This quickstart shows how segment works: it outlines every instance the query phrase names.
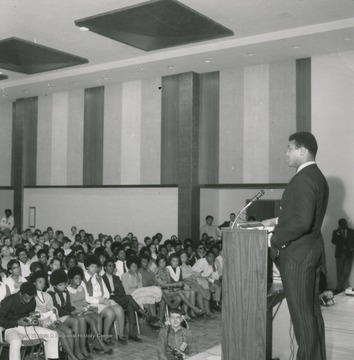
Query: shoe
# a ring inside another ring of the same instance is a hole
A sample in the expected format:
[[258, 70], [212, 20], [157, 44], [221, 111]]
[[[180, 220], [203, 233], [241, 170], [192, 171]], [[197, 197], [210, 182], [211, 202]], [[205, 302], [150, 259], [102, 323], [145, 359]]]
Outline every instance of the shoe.
[[138, 342], [142, 342], [142, 339], [136, 335], [135, 334], [133, 335], [129, 335], [128, 339], [131, 340]]
[[123, 345], [127, 345], [128, 344], [126, 338], [124, 337], [118, 337], [118, 342]]

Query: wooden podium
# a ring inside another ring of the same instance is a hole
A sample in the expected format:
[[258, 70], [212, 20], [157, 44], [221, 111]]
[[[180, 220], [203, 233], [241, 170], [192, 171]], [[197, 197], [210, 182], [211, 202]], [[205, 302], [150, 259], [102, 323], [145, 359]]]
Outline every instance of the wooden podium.
[[269, 302], [268, 291], [271, 286], [268, 280], [268, 246], [267, 231], [261, 230], [223, 229], [223, 269], [222, 292], [223, 300], [222, 323], [223, 328], [222, 345], [223, 360], [265, 360], [271, 359], [272, 330], [272, 305], [269, 310]]

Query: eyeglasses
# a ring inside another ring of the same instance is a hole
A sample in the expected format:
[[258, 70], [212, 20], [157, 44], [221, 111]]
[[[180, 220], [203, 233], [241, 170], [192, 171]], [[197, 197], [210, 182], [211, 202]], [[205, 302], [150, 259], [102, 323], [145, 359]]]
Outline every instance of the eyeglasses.
[[198, 250], [204, 250], [204, 247], [198, 247]]

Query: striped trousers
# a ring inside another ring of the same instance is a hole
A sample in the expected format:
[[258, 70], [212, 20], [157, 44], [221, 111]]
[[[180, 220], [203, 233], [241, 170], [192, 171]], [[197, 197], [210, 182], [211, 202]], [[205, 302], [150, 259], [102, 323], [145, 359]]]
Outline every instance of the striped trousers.
[[290, 248], [284, 251], [281, 251], [277, 262], [280, 272], [283, 286], [288, 305], [291, 318], [293, 323], [295, 336], [298, 344], [297, 360], [326, 360], [325, 339], [325, 328], [320, 306], [319, 292], [320, 269], [322, 258], [322, 253], [319, 239], [314, 245], [301, 264], [292, 259], [287, 253]]

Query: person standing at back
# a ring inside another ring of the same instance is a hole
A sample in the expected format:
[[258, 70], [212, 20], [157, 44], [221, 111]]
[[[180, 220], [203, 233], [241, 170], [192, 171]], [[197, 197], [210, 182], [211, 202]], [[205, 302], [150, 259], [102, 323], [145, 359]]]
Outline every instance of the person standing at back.
[[348, 224], [346, 219], [343, 218], [338, 220], [338, 228], [333, 231], [332, 238], [332, 243], [336, 245], [335, 252], [336, 263], [337, 277], [337, 287], [336, 289], [338, 293], [341, 292], [350, 285], [348, 281], [352, 266], [353, 261], [354, 247], [354, 230], [349, 228], [348, 229]]
[[329, 192], [327, 181], [317, 166], [315, 160], [318, 147], [316, 139], [310, 132], [299, 132], [290, 136], [287, 152], [287, 162], [290, 167], [295, 167], [297, 171], [295, 176], [291, 179], [282, 196], [280, 213], [278, 218], [263, 221], [264, 226], [275, 226], [271, 242], [271, 255], [273, 260], [279, 268], [285, 294], [294, 328], [295, 335], [298, 345], [297, 360], [326, 360], [324, 323], [320, 308], [319, 295], [319, 289], [320, 271], [326, 271], [323, 240], [321, 232], [321, 228], [327, 207]]

